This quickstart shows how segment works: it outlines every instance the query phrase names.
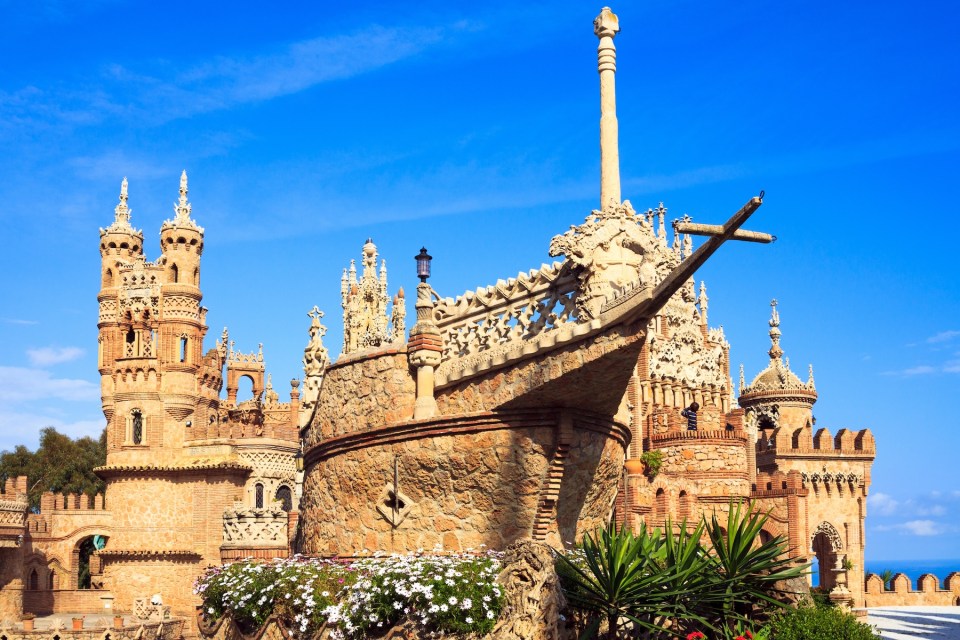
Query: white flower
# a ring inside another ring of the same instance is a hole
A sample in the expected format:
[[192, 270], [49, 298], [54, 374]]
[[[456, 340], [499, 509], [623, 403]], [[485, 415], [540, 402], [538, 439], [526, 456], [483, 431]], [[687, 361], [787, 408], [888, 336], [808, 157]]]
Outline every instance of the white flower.
[[458, 601], [456, 597], [454, 596], [450, 596], [448, 600], [448, 603], [451, 605], [456, 605]]
[[486, 617], [489, 619], [493, 619], [494, 617], [493, 611], [489, 610], [486, 613]]
[[473, 618], [469, 616], [465, 618], [465, 622], [468, 624], [473, 624]]

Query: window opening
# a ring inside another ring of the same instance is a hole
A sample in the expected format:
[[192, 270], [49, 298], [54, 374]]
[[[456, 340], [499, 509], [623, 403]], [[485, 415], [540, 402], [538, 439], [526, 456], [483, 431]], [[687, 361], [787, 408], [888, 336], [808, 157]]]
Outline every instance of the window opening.
[[135, 408], [132, 413], [132, 442], [137, 445], [142, 444], [143, 438], [143, 417], [141, 411]]

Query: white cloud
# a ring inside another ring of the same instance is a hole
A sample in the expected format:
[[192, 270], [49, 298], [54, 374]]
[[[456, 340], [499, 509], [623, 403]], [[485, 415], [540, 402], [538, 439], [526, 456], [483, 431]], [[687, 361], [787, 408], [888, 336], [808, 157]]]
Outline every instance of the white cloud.
[[945, 330], [927, 338], [926, 341], [929, 344], [936, 344], [951, 341], [960, 335], [960, 330]]
[[76, 347], [50, 347], [27, 350], [27, 354], [30, 361], [34, 366], [43, 367], [55, 364], [72, 361], [82, 356], [85, 352], [82, 348]]
[[1, 319], [5, 324], [24, 325], [35, 325], [39, 322], [35, 320], [22, 319], [14, 318], [3, 318]]
[[440, 43], [450, 31], [464, 32], [475, 28], [465, 22], [443, 27], [386, 27], [374, 25], [364, 29], [362, 34], [354, 33], [319, 37], [291, 43], [276, 50], [255, 55], [219, 56], [206, 61], [159, 67], [152, 70], [137, 70], [114, 63], [105, 70], [100, 87], [81, 90], [51, 91], [29, 86], [15, 92], [0, 92], [0, 120], [15, 123], [38, 123], [38, 119], [68, 124], [90, 124], [121, 117], [163, 122], [297, 93], [319, 84], [357, 76], [414, 56]]
[[946, 509], [941, 505], [932, 505], [928, 507], [922, 506], [918, 506], [914, 509], [916, 514], [922, 516], [942, 516], [946, 514]]
[[910, 534], [920, 536], [936, 536], [945, 533], [946, 529], [944, 526], [931, 520], [913, 520], [895, 526], [898, 528]]
[[884, 371], [882, 375], [895, 376], [905, 376], [907, 377], [934, 374], [937, 370], [935, 367], [927, 365], [921, 365], [899, 370]]
[[927, 519], [921, 520], [913, 520], [897, 524], [887, 525], [881, 525], [876, 527], [876, 531], [899, 531], [900, 533], [917, 536], [928, 537], [941, 535], [953, 531], [955, 528]]
[[11, 451], [18, 445], [23, 445], [32, 450], [36, 449], [39, 444], [39, 435], [41, 430], [46, 427], [53, 427], [59, 432], [76, 439], [85, 436], [95, 438], [99, 437], [105, 425], [105, 419], [91, 412], [90, 416], [84, 415], [81, 419], [73, 420], [46, 413], [22, 412], [0, 412], [0, 451]]
[[889, 495], [881, 492], [873, 492], [868, 497], [868, 508], [878, 515], [894, 515], [897, 511], [900, 503]]
[[84, 379], [55, 378], [49, 371], [19, 367], [0, 366], [0, 402], [13, 403], [41, 400], [45, 401], [60, 400], [83, 402], [98, 402], [100, 398], [100, 386]]

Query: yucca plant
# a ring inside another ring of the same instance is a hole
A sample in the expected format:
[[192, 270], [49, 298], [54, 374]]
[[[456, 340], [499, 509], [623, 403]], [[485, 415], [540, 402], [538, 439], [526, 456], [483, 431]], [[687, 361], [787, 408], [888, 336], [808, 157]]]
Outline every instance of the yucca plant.
[[760, 533], [769, 518], [766, 514], [756, 511], [752, 503], [748, 503], [745, 509], [741, 503], [732, 503], [728, 509], [726, 528], [722, 527], [716, 515], [712, 516], [705, 529], [711, 544], [711, 558], [717, 577], [717, 592], [709, 599], [711, 603], [721, 605], [717, 611], [721, 624], [727, 628], [746, 622], [755, 609], [782, 608], [782, 603], [775, 598], [774, 583], [806, 575], [806, 566], [797, 566], [787, 553], [789, 545], [781, 535], [760, 543]]
[[670, 538], [657, 529], [649, 533], [644, 524], [636, 534], [629, 530], [612, 525], [593, 534], [586, 534], [577, 550], [567, 555], [558, 553], [558, 567], [569, 604], [587, 614], [587, 621], [580, 638], [599, 638], [602, 626], [606, 624], [605, 637], [609, 639], [624, 637], [676, 637], [674, 633], [665, 631], [668, 621], [684, 617], [687, 612], [685, 578], [692, 578], [707, 567], [686, 566], [681, 576], [669, 569], [671, 554], [691, 558], [696, 556], [668, 542]]

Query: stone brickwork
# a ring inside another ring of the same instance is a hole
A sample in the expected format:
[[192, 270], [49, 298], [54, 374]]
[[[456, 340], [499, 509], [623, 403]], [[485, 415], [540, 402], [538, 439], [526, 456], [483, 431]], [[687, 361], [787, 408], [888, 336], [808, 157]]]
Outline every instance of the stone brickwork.
[[[552, 510], [552, 527], [545, 535], [555, 545], [605, 522], [614, 495], [616, 479], [621, 472], [626, 436], [623, 428], [589, 415], [571, 415], [571, 440], [561, 444], [560, 416], [555, 412], [509, 412], [401, 423], [325, 441], [308, 454], [302, 516], [306, 523], [304, 549], [307, 553], [347, 555], [377, 550], [406, 551], [440, 546], [448, 550], [503, 548], [515, 541], [532, 537], [535, 517], [541, 507]], [[549, 495], [548, 469], [562, 444], [580, 453], [564, 466], [563, 481], [555, 495]], [[395, 525], [377, 507], [392, 506], [395, 478], [404, 516]]]

